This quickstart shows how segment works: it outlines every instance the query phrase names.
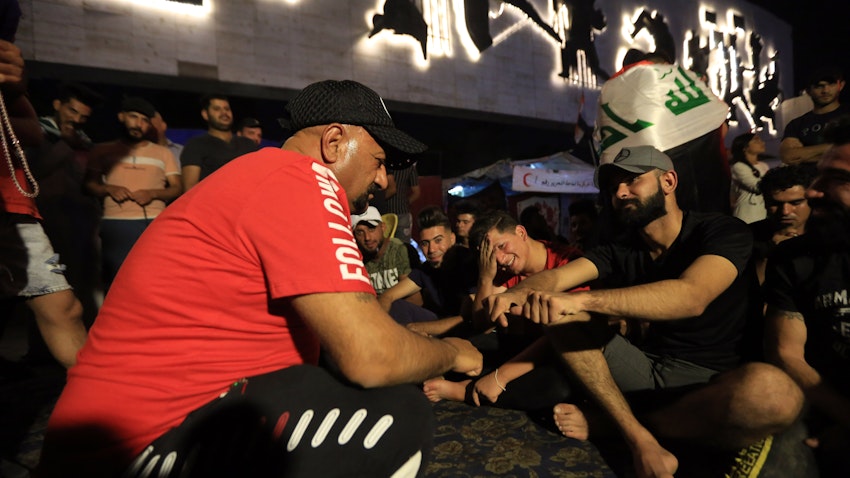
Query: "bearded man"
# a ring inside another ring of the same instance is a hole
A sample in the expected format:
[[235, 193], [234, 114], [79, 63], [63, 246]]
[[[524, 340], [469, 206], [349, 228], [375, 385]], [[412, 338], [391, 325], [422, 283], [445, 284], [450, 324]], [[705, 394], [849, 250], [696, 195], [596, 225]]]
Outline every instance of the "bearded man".
[[[679, 181], [671, 159], [653, 146], [624, 147], [611, 163], [600, 165], [596, 179], [601, 192], [611, 203], [627, 235], [614, 243], [601, 245], [565, 265], [533, 275], [506, 292], [485, 298], [491, 319], [507, 326], [507, 314], [516, 314], [549, 326], [545, 331], [571, 373], [630, 446], [637, 477], [672, 477], [679, 467], [679, 460], [660, 439], [684, 440], [727, 451], [750, 446], [789, 426], [800, 412], [803, 399], [799, 387], [781, 370], [768, 364], [745, 361], [745, 352], [761, 342], [747, 340], [748, 324], [758, 318], [760, 303], [753, 294], [756, 281], [749, 261], [753, 239], [744, 222], [726, 215], [686, 211], [679, 208], [675, 193]], [[588, 423], [573, 401], [554, 406], [555, 423], [564, 435], [586, 439]], [[609, 316], [639, 319], [648, 323], [645, 338], [638, 346], [607, 329]], [[602, 287], [580, 292], [561, 292], [598, 279]]]
[[152, 220], [164, 210], [166, 203], [181, 194], [180, 172], [174, 157], [169, 149], [149, 141], [147, 137], [156, 110], [147, 100], [135, 97], [128, 97], [122, 103], [118, 119], [123, 126], [122, 137], [112, 142], [101, 144], [94, 148], [87, 168], [85, 185], [88, 192], [95, 196], [103, 199], [103, 216], [100, 227], [104, 289], [108, 290], [120, 267], [132, 247]]
[[[168, 206], [134, 245], [100, 312], [53, 411], [46, 431], [38, 477], [190, 476], [279, 476], [294, 477], [359, 476], [416, 476], [425, 465], [435, 427], [432, 409], [414, 384], [451, 370], [476, 376], [482, 368], [482, 356], [469, 342], [456, 338], [434, 339], [404, 329], [380, 309], [354, 241], [350, 219], [352, 205], [367, 195], [371, 186], [387, 187], [386, 168], [401, 167], [409, 156], [425, 152], [426, 146], [396, 128], [381, 96], [358, 82], [326, 80], [307, 86], [287, 104], [285, 121], [293, 133], [280, 149], [269, 148], [235, 159]], [[329, 366], [318, 367], [320, 351]]]

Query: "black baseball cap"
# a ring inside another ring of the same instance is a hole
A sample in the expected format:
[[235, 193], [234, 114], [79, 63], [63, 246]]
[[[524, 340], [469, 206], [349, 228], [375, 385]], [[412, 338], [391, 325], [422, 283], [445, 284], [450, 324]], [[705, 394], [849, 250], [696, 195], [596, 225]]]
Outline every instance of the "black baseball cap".
[[415, 160], [406, 155], [423, 153], [427, 146], [396, 128], [382, 98], [374, 91], [364, 85], [351, 80], [326, 80], [309, 85], [302, 90], [285, 106], [289, 117], [280, 119], [281, 126], [292, 131], [298, 131], [308, 127], [333, 123], [351, 124], [363, 127], [383, 146], [388, 146], [403, 154], [391, 154], [389, 150], [386, 164], [389, 169], [403, 169], [412, 165]]
[[156, 109], [151, 103], [144, 99], [137, 97], [125, 97], [121, 104], [121, 112], [137, 112], [146, 116], [149, 118], [153, 118], [156, 113]]
[[240, 130], [243, 128], [252, 128], [261, 127], [261, 123], [256, 118], [250, 117], [244, 117], [237, 125], [236, 130]]
[[826, 66], [819, 68], [809, 75], [807, 87], [815, 87], [819, 82], [834, 83], [843, 80], [843, 74], [841, 70], [834, 66]]

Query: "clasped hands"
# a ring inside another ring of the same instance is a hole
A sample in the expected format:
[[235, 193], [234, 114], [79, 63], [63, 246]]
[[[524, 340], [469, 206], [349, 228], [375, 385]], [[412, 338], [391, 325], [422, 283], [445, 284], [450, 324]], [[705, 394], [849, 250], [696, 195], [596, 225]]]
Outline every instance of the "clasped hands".
[[149, 190], [143, 190], [130, 191], [127, 187], [112, 185], [106, 185], [106, 190], [112, 199], [119, 203], [130, 200], [142, 206], [145, 206], [152, 202], [155, 198], [153, 193]]
[[530, 320], [535, 323], [546, 325], [588, 320], [588, 314], [580, 314], [585, 311], [584, 304], [585, 293], [579, 292], [549, 292], [530, 289], [513, 289], [503, 293], [491, 295], [483, 301], [489, 313], [491, 321], [497, 322], [505, 328], [508, 324], [508, 315], [518, 315]]

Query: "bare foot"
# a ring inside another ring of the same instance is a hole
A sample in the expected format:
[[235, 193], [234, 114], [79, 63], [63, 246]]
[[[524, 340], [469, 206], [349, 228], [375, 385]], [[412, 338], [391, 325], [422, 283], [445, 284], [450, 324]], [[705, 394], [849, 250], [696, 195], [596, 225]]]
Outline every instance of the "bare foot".
[[634, 464], [636, 473], [639, 478], [673, 478], [674, 474], [678, 468], [678, 460], [674, 455], [665, 449], [656, 441], [653, 439], [637, 445], [632, 448]]
[[567, 437], [582, 440], [587, 440], [589, 435], [589, 426], [583, 412], [576, 406], [572, 404], [560, 403], [553, 408], [553, 415], [555, 423], [562, 434]]
[[468, 385], [472, 380], [467, 380], [460, 382], [454, 382], [448, 381], [442, 378], [435, 378], [424, 381], [423, 390], [427, 398], [432, 402], [436, 403], [443, 399], [463, 402], [465, 398], [467, 384]]

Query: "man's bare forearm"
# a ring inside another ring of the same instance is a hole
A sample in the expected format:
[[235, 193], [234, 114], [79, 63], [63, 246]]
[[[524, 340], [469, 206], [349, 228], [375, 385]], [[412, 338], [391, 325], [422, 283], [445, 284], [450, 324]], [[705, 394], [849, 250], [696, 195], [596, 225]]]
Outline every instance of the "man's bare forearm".
[[780, 148], [780, 156], [781, 160], [784, 164], [791, 165], [817, 162], [824, 152], [830, 148], [832, 144], [822, 144], [818, 145]]
[[166, 188], [154, 191], [154, 198], [160, 200], [169, 201], [179, 196], [182, 192], [182, 185], [179, 181], [175, 184], [172, 184], [167, 187]]
[[819, 371], [810, 365], [805, 358], [805, 320], [803, 314], [795, 311], [786, 311], [769, 306], [767, 315], [766, 352], [767, 360], [775, 364], [788, 374], [803, 390], [808, 400], [813, 406], [850, 430], [850, 399], [842, 395], [825, 381]]
[[365, 387], [375, 387], [423, 381], [453, 370], [463, 373], [480, 370], [481, 364], [479, 352], [467, 342], [459, 339], [436, 339], [419, 335], [399, 325], [381, 310], [372, 294], [364, 293], [323, 293], [306, 295], [291, 299], [292, 306], [317, 335], [325, 349], [344, 375], [353, 382]]
[[407, 326], [409, 329], [418, 333], [433, 336], [439, 336], [450, 332], [463, 323], [463, 318], [460, 316], [453, 316], [435, 320], [411, 323]]
[[581, 310], [607, 315], [633, 317], [653, 321], [674, 320], [698, 316], [704, 311], [704, 304], [700, 301], [695, 299], [692, 287], [675, 280], [668, 280], [643, 285], [617, 289], [607, 289], [572, 293], [579, 297], [582, 302]]

